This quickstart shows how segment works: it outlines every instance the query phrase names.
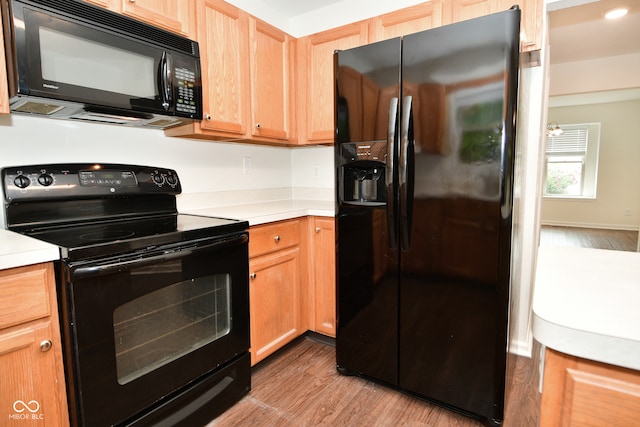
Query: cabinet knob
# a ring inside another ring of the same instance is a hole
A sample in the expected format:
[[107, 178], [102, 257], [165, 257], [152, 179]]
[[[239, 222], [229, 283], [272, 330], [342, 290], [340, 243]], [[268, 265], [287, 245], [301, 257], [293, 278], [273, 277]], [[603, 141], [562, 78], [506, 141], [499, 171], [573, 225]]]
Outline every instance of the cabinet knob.
[[320, 227], [316, 227], [315, 230], [316, 233], [318, 233], [322, 230], [321, 229]]
[[258, 129], [261, 127], [260, 123], [257, 123], [256, 125], [256, 129], [257, 127]]
[[211, 119], [211, 115], [209, 114], [205, 114], [204, 116], [205, 120], [210, 121]]
[[275, 241], [278, 242], [280, 241], [280, 236], [278, 235], [277, 234], [274, 238]]
[[257, 276], [257, 274], [256, 273], [252, 273], [251, 272], [250, 277], [252, 280], [256, 278]]
[[49, 340], [42, 340], [40, 344], [40, 349], [42, 352], [46, 352], [50, 350], [52, 347], [52, 342]]

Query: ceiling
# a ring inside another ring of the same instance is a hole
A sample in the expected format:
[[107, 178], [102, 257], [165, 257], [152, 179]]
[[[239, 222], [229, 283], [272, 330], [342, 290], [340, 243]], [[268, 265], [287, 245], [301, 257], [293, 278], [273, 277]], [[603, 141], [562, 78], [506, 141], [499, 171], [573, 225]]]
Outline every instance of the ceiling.
[[[640, 0], [599, 0], [576, 6], [557, 10], [549, 12], [549, 24], [550, 58], [551, 65], [566, 62], [572, 62], [640, 52]], [[604, 12], [623, 5], [630, 8], [629, 13], [621, 19], [612, 21], [603, 18]]]
[[276, 10], [288, 18], [292, 18], [324, 7], [331, 4], [339, 2], [343, 0], [255, 0], [261, 2], [270, 7]]

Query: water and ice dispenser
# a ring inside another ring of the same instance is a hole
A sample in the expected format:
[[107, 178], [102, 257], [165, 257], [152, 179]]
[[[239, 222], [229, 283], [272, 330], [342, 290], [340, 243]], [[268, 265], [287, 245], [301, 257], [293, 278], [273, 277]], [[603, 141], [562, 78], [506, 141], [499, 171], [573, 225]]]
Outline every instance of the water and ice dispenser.
[[340, 174], [339, 181], [340, 189], [339, 194], [342, 203], [364, 205], [382, 205], [386, 203], [386, 174], [387, 144], [385, 140], [376, 142], [358, 143], [342, 143], [340, 149]]

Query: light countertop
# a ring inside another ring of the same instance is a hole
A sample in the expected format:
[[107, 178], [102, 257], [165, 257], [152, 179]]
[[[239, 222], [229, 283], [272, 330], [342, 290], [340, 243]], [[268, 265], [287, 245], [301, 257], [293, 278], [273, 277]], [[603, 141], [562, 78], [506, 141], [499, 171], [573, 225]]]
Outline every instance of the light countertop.
[[301, 200], [283, 199], [285, 200], [269, 201], [247, 204], [192, 209], [181, 211], [181, 213], [246, 220], [249, 222], [250, 226], [283, 220], [306, 216], [327, 216], [334, 217], [335, 205], [333, 201], [311, 200]]
[[55, 260], [60, 258], [59, 250], [57, 246], [10, 231], [6, 230], [0, 230], [0, 270]]
[[533, 304], [533, 333], [536, 340], [548, 347], [564, 353], [592, 360], [633, 369], [640, 370], [640, 253], [569, 247], [539, 247]]
[[[181, 213], [237, 219], [248, 220], [250, 225], [255, 225], [306, 216], [334, 216], [334, 202], [321, 200], [302, 200], [285, 199], [274, 201], [264, 201], [255, 203], [203, 208], [197, 208], [181, 210]], [[0, 230], [0, 269], [5, 269], [55, 260], [60, 258], [59, 250], [57, 246], [31, 238], [6, 230]]]

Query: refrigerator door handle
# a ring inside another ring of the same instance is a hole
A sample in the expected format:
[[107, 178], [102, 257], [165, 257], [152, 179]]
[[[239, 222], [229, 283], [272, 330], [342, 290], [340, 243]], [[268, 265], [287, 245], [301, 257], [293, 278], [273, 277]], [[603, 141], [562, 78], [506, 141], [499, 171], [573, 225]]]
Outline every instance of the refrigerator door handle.
[[397, 245], [395, 203], [394, 185], [395, 169], [395, 154], [396, 130], [398, 114], [398, 97], [392, 97], [390, 101], [389, 110], [389, 118], [387, 138], [387, 151], [386, 166], [385, 183], [387, 195], [387, 205], [386, 203], [389, 244], [391, 249], [396, 249]]
[[413, 192], [413, 133], [413, 126], [412, 95], [403, 97], [401, 129], [401, 140], [399, 160], [399, 199], [400, 231], [401, 246], [403, 250], [409, 250], [410, 246]]

